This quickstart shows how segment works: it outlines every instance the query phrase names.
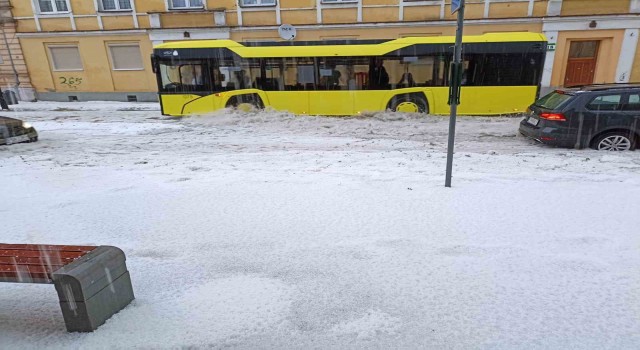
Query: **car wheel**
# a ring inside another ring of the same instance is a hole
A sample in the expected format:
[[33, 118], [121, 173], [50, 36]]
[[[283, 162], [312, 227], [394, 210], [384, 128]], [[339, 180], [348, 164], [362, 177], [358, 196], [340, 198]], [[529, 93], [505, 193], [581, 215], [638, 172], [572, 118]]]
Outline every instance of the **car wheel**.
[[611, 132], [598, 137], [594, 143], [594, 147], [596, 150], [617, 151], [624, 151], [633, 150], [635, 147], [635, 141], [632, 134], [621, 132]]
[[397, 96], [393, 98], [390, 104], [390, 109], [395, 112], [414, 113], [428, 113], [428, 104], [425, 98], [409, 95], [404, 95], [402, 96]]

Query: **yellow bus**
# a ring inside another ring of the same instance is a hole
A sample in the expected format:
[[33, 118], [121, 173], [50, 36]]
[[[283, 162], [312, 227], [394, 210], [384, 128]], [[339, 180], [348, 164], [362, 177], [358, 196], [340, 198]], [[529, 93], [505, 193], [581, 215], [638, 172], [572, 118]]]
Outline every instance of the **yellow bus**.
[[[248, 43], [244, 45], [230, 40], [181, 41], [165, 43], [155, 47], [152, 60], [158, 83], [162, 114], [172, 116], [202, 114], [224, 108], [249, 104], [259, 108], [271, 108], [298, 114], [325, 115], [356, 115], [385, 110], [439, 114], [448, 114], [449, 69], [453, 56], [454, 37], [441, 36], [437, 37], [411, 37], [389, 40]], [[464, 36], [463, 41], [463, 73], [459, 113], [471, 115], [492, 115], [522, 112], [536, 99], [542, 74], [546, 48], [546, 38], [540, 33], [489, 33], [477, 36]]]

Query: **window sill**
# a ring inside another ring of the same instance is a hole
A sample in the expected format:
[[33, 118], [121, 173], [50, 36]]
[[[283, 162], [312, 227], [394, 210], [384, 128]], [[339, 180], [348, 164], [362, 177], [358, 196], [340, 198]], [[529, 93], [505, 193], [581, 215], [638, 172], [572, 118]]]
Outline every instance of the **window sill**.
[[330, 5], [349, 4], [356, 4], [360, 1], [358, 0], [339, 1], [324, 1], [324, 0], [320, 2], [324, 5]]
[[126, 69], [118, 69], [112, 68], [113, 71], [126, 71], [124, 72], [131, 71], [142, 71], [146, 70], [144, 68]]
[[79, 72], [84, 71], [84, 69], [53, 69], [54, 72]]
[[62, 11], [58, 12], [41, 12], [37, 14], [40, 16], [49, 16], [53, 17], [60, 16], [65, 16], [71, 14], [71, 11]]
[[170, 8], [169, 11], [186, 12], [190, 12], [188, 11], [195, 12], [200, 12], [206, 9], [203, 7], [190, 7], [188, 8]]
[[103, 10], [97, 11], [100, 13], [130, 13], [134, 11], [131, 9], [127, 9], [125, 10]]
[[242, 5], [241, 3], [240, 7], [243, 8], [260, 8], [271, 7], [275, 7], [278, 5], [274, 4], [260, 4]]

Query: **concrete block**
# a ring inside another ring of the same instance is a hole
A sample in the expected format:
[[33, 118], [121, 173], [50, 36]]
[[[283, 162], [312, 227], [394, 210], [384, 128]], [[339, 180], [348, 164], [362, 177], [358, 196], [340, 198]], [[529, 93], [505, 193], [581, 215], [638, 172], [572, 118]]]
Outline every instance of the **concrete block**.
[[90, 332], [96, 329], [109, 318], [130, 303], [134, 298], [130, 277], [125, 264], [125, 255], [119, 248], [107, 246], [100, 246], [82, 257], [58, 270], [52, 274], [54, 284], [59, 297], [60, 303], [68, 331]]

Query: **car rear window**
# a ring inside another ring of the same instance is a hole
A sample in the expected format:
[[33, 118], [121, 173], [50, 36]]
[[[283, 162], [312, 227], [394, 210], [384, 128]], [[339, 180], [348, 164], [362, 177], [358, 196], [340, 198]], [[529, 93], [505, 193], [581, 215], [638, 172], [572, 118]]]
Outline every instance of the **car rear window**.
[[535, 106], [547, 109], [556, 109], [572, 98], [574, 95], [569, 94], [555, 91], [541, 98], [534, 103]]

